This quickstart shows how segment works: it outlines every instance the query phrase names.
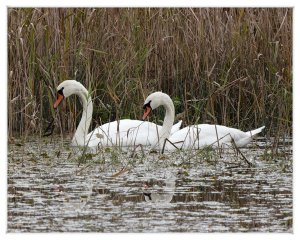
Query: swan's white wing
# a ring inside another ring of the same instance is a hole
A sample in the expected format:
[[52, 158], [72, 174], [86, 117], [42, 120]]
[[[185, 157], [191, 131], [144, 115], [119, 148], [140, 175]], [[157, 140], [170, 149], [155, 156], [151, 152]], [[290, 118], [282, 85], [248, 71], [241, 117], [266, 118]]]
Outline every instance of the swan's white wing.
[[179, 121], [179, 122], [173, 125], [171, 131], [170, 135], [171, 135], [176, 132], [179, 131], [182, 124], [182, 120]]

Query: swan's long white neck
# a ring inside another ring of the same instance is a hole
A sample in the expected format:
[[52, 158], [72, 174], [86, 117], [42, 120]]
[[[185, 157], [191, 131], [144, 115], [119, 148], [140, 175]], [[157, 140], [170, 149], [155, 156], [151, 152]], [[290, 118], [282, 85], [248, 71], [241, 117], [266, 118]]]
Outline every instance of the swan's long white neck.
[[93, 107], [91, 96], [90, 97], [86, 88], [85, 88], [81, 85], [79, 85], [80, 91], [75, 91], [74, 94], [78, 95], [81, 100], [83, 107], [82, 117], [72, 140], [72, 145], [76, 145], [83, 146], [87, 145], [89, 140], [86, 136], [87, 136], [92, 117]]
[[166, 112], [165, 111], [165, 116], [161, 131], [159, 133], [159, 147], [161, 151], [162, 149], [166, 138], [169, 138], [174, 121], [175, 114], [175, 110], [173, 102], [169, 96], [165, 94], [161, 96], [161, 105], [165, 108]]

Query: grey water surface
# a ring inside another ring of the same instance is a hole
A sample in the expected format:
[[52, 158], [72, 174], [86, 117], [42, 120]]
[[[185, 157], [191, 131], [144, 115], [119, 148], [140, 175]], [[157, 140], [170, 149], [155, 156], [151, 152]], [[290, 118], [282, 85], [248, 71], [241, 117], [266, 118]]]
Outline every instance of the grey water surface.
[[[36, 137], [23, 141], [16, 139], [8, 144], [8, 185], [7, 232], [178, 232], [292, 232], [293, 220], [292, 181], [292, 148], [291, 139], [284, 142], [275, 155], [273, 155], [270, 140], [259, 139], [246, 148], [240, 149], [241, 153], [234, 149], [224, 150], [205, 149], [205, 150], [168, 153], [161, 155], [144, 150], [120, 152], [116, 149], [104, 148], [95, 153], [83, 152], [79, 149], [70, 148], [68, 141], [46, 140]], [[172, 181], [170, 185], [172, 189], [167, 189], [168, 181]], [[152, 197], [146, 201], [145, 193]], [[153, 185], [148, 187], [149, 181]]]

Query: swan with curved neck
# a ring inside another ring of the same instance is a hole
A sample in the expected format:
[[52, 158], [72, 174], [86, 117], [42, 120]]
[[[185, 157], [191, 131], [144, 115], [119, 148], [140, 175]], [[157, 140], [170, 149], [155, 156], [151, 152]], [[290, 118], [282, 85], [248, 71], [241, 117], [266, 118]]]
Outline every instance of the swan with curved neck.
[[[220, 125], [215, 125], [203, 124], [188, 126], [170, 135], [170, 130], [174, 120], [174, 105], [171, 99], [167, 94], [160, 92], [156, 92], [149, 95], [144, 102], [144, 110], [143, 121], [156, 107], [162, 106], [165, 108], [166, 112], [163, 125], [161, 130], [159, 133], [159, 139], [152, 147], [158, 147], [162, 151], [163, 145], [165, 150], [175, 150], [176, 148], [185, 149], [199, 149], [210, 145], [215, 146], [228, 146], [233, 140], [238, 147], [242, 147], [250, 143], [253, 138], [265, 128], [265, 126], [246, 132], [236, 129]], [[175, 145], [172, 145], [167, 141], [164, 146], [165, 139], [167, 139]]]
[[[93, 104], [92, 99], [87, 89], [82, 84], [75, 80], [65, 80], [57, 87], [58, 93], [57, 99], [54, 104], [54, 108], [58, 107], [64, 98], [66, 98], [74, 94], [80, 98], [83, 108], [82, 116], [72, 140], [72, 146], [85, 146], [94, 147], [99, 145], [102, 146], [111, 146], [116, 145], [124, 147], [142, 145], [152, 145], [157, 138], [157, 131], [160, 131], [162, 127], [153, 123], [144, 121], [124, 119], [122, 120], [110, 122], [102, 125], [93, 130], [92, 132], [88, 133], [92, 117], [93, 109]], [[171, 127], [171, 134], [179, 130], [181, 123], [181, 121]]]
[[162, 127], [158, 134], [159, 135], [157, 140], [152, 147], [154, 147], [158, 144], [160, 149], [162, 149], [164, 143], [166, 138], [169, 138], [175, 115], [175, 110], [174, 105], [172, 100], [167, 94], [160, 92], [154, 92], [147, 97], [143, 108], [144, 110], [144, 114], [142, 118], [144, 121], [148, 115], [149, 115], [151, 111], [160, 106], [163, 106], [165, 109], [165, 115]]

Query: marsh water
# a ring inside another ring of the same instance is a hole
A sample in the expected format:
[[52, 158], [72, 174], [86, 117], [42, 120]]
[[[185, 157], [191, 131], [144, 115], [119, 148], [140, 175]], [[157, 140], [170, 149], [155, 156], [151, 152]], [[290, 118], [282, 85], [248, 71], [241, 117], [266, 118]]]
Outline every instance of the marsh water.
[[[69, 147], [69, 141], [53, 137], [50, 141], [37, 137], [24, 140], [15, 139], [8, 144], [8, 205], [7, 228], [8, 232], [164, 232], [292, 232], [293, 221], [292, 180], [292, 140], [285, 140], [275, 153], [272, 149], [271, 139], [259, 139], [239, 152], [235, 149], [210, 149], [160, 154], [149, 152], [146, 148], [142, 151], [121, 151], [109, 148], [101, 149], [96, 153], [90, 153], [80, 149]], [[166, 188], [171, 181], [171, 189]]]

